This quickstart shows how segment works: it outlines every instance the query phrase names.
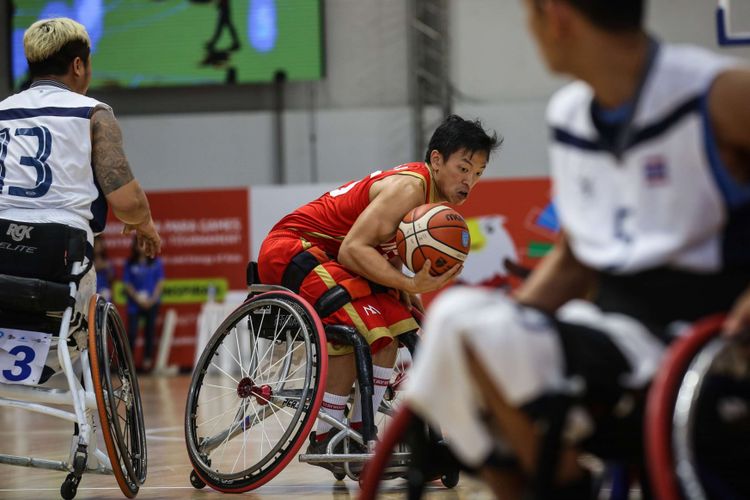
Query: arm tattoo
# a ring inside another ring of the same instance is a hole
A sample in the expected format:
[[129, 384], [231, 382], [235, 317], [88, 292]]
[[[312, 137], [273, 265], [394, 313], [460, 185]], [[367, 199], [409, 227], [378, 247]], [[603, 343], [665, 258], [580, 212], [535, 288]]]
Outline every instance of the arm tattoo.
[[134, 179], [122, 146], [122, 135], [120, 127], [111, 111], [107, 109], [100, 109], [95, 111], [91, 119], [92, 153], [92, 163], [95, 175], [100, 187], [105, 195], [109, 194]]

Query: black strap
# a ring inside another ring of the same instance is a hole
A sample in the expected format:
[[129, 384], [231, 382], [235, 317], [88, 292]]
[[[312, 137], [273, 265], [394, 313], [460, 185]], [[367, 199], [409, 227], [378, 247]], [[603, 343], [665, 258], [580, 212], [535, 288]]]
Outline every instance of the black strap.
[[296, 293], [299, 293], [302, 283], [309, 273], [313, 271], [320, 263], [314, 255], [307, 251], [303, 251], [294, 256], [286, 268], [283, 274], [281, 285], [291, 290]]
[[352, 301], [351, 295], [349, 293], [342, 285], [337, 285], [322, 294], [320, 298], [315, 302], [314, 308], [321, 318], [329, 316], [344, 306]]
[[[295, 255], [287, 266], [283, 274], [281, 285], [291, 290], [298, 294], [305, 278], [321, 263], [317, 257], [312, 253], [306, 250]], [[322, 319], [329, 316], [345, 305], [352, 301], [352, 297], [346, 288], [341, 285], [336, 285], [321, 295], [313, 307]], [[370, 293], [387, 293], [389, 288], [379, 284], [366, 280], [370, 288]]]

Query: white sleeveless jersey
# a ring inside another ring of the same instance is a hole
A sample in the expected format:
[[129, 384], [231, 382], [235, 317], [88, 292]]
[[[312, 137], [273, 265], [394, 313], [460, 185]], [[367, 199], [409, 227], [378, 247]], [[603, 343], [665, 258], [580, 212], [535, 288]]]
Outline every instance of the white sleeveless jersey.
[[92, 146], [91, 142], [90, 117], [95, 107], [112, 108], [96, 100], [74, 92], [56, 81], [42, 80], [34, 83], [29, 89], [9, 97], [0, 103], [0, 217], [31, 222], [60, 222], [85, 230], [92, 242], [93, 234], [103, 230], [107, 209], [106, 202], [95, 180], [91, 159]]
[[[749, 251], [737, 252], [737, 244], [750, 242], [750, 225], [747, 215], [750, 208], [750, 190], [733, 183], [720, 161], [707, 112], [707, 94], [715, 76], [737, 63], [696, 47], [663, 45], [658, 48], [636, 105], [624, 148], [618, 158], [600, 135], [592, 119], [592, 89], [582, 82], [573, 83], [558, 91], [549, 104], [547, 118], [552, 130], [551, 161], [555, 204], [574, 253], [579, 260], [593, 268], [617, 274], [628, 274], [659, 267], [702, 273], [716, 272], [734, 264], [750, 265]], [[732, 212], [743, 212], [743, 216], [733, 221]], [[738, 256], [745, 262], [729, 262]]]

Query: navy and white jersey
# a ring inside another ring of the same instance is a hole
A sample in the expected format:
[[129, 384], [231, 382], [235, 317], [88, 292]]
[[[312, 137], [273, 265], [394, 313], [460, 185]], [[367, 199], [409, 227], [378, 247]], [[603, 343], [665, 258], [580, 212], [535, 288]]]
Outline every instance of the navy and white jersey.
[[579, 260], [590, 267], [614, 275], [627, 275], [660, 268], [698, 274], [712, 274], [734, 267], [750, 268], [750, 187], [735, 184], [720, 160], [707, 109], [707, 96], [715, 77], [738, 62], [696, 47], [658, 44], [654, 43], [651, 62], [637, 97], [621, 112], [630, 118], [614, 139], [606, 133], [606, 112], [598, 112], [591, 87], [581, 82], [575, 82], [560, 90], [550, 102], [547, 115], [552, 134], [551, 163], [556, 207], [574, 253]]
[[94, 234], [103, 230], [107, 209], [106, 202], [96, 182], [91, 161], [92, 150], [90, 120], [93, 110], [98, 107], [111, 108], [103, 103], [72, 91], [57, 81], [41, 80], [34, 83], [29, 89], [9, 97], [0, 103], [0, 217], [28, 222], [58, 222], [86, 230], [92, 243]]

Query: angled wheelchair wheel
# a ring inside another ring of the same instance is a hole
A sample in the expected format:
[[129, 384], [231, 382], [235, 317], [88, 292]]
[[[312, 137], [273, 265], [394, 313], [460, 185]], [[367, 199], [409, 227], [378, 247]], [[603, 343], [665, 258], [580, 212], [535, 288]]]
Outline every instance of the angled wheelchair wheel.
[[649, 393], [646, 425], [647, 435], [646, 446], [655, 497], [664, 499], [747, 498], [750, 494], [750, 480], [746, 472], [746, 465], [750, 459], [750, 347], [747, 340], [737, 339], [728, 340], [719, 336], [723, 317], [715, 316], [698, 323], [671, 347]]
[[360, 490], [359, 500], [374, 500], [377, 496], [380, 483], [395, 451], [400, 449], [405, 439], [407, 431], [415, 417], [407, 405], [401, 405], [387, 428], [376, 448], [375, 455], [365, 466], [360, 479]]
[[123, 494], [130, 498], [135, 497], [146, 478], [147, 466], [147, 455], [145, 431], [140, 394], [134, 365], [122, 321], [113, 305], [95, 294], [89, 302], [89, 353], [92, 376], [103, 438], [116, 480]]
[[327, 354], [325, 334], [320, 320], [308, 303], [293, 293], [280, 291], [260, 294], [250, 298], [226, 318], [209, 341], [193, 373], [187, 400], [185, 419], [185, 434], [189, 457], [198, 478], [215, 489], [225, 492], [244, 492], [261, 486], [278, 474], [296, 455], [311, 430], [322, 402], [327, 372]]

